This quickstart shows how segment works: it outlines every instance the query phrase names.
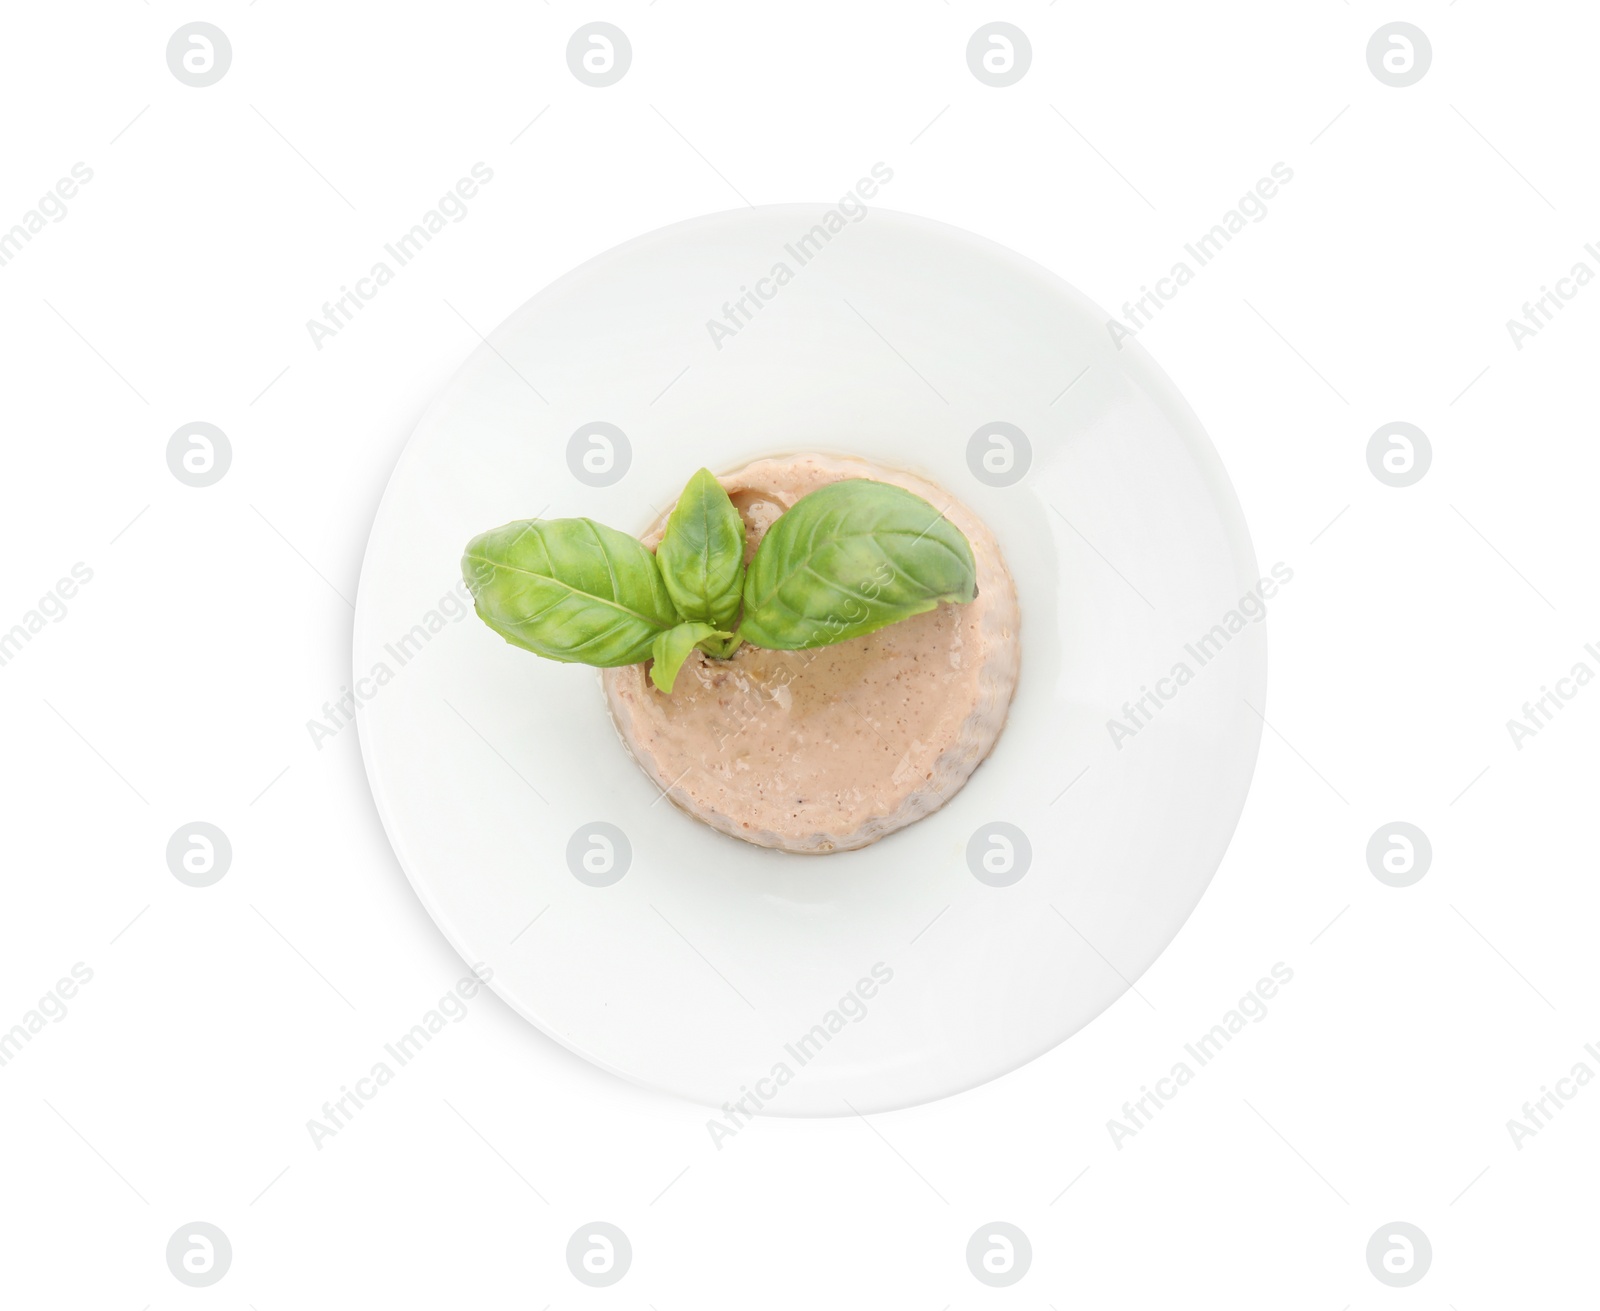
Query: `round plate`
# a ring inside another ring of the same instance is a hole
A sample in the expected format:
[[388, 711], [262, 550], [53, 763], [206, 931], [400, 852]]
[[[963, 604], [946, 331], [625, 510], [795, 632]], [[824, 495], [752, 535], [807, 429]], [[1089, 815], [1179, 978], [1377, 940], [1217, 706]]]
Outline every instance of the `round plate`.
[[[364, 561], [353, 641], [361, 742], [376, 803], [401, 864], [436, 922], [467, 961], [489, 966], [495, 991], [540, 1029], [608, 1071], [715, 1106], [797, 1116], [867, 1112], [931, 1101], [995, 1077], [1054, 1047], [1119, 998], [1177, 933], [1219, 864], [1245, 799], [1259, 744], [1267, 658], [1254, 553], [1226, 473], [1194, 415], [1137, 343], [1114, 344], [1103, 312], [1043, 268], [982, 238], [927, 220], [880, 210], [858, 220], [823, 207], [793, 204], [711, 215], [646, 235], [593, 259], [525, 304], [466, 362], [419, 425], [388, 484]], [[763, 850], [708, 830], [663, 799], [617, 741], [593, 669], [549, 663], [509, 646], [471, 616], [457, 561], [474, 533], [516, 518], [584, 516], [640, 532], [700, 465], [723, 471], [764, 455], [800, 451], [855, 454], [932, 478], [995, 529], [1020, 592], [1023, 672], [1008, 724], [989, 760], [937, 814], [861, 851], [808, 858]]]

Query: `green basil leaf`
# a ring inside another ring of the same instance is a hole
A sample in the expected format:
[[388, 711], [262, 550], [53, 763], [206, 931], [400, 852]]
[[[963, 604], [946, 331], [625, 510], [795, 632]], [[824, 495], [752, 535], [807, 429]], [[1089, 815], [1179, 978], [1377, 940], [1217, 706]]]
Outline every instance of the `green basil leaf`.
[[614, 668], [640, 662], [648, 656], [656, 636], [679, 622], [651, 552], [635, 538], [585, 518], [516, 521], [477, 536], [467, 546], [461, 566], [480, 618], [509, 642], [548, 659]]
[[729, 634], [718, 630], [708, 624], [696, 622], [686, 622], [658, 635], [652, 645], [653, 662], [650, 673], [652, 681], [662, 692], [670, 695], [681, 667], [695, 647], [709, 638], [729, 638]]
[[698, 643], [699, 648], [715, 658], [722, 659], [730, 659], [743, 643], [743, 638], [736, 633], [720, 633]]
[[976, 594], [975, 562], [966, 537], [927, 501], [895, 485], [860, 479], [832, 483], [801, 499], [770, 527], [747, 570], [741, 637], [760, 647], [784, 650], [810, 649], [854, 638], [934, 608], [941, 602], [969, 603]]
[[742, 520], [719, 481], [704, 467], [690, 479], [669, 518], [656, 556], [669, 596], [685, 620], [709, 623], [720, 629], [730, 628], [737, 614], [741, 598], [744, 573], [745, 528]]

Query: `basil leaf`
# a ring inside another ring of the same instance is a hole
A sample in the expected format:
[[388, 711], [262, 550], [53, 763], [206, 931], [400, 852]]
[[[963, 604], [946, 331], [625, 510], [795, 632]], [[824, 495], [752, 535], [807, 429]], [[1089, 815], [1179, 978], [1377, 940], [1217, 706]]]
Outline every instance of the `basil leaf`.
[[671, 514], [655, 554], [670, 598], [685, 619], [710, 624], [719, 629], [730, 628], [740, 605], [744, 571], [745, 531], [743, 521], [718, 480], [704, 467], [690, 479]]
[[925, 500], [895, 485], [860, 479], [832, 483], [802, 498], [772, 525], [754, 556], [746, 578], [741, 636], [757, 646], [783, 650], [809, 649], [854, 638], [934, 608], [941, 602], [967, 603], [976, 595], [975, 562], [966, 537]]
[[461, 566], [480, 618], [507, 641], [548, 659], [615, 668], [640, 662], [648, 656], [656, 636], [679, 622], [651, 552], [635, 538], [585, 518], [516, 521], [475, 537], [467, 547]]
[[681, 667], [696, 645], [709, 638], [729, 638], [729, 633], [719, 631], [709, 624], [694, 622], [686, 622], [658, 635], [652, 645], [653, 663], [650, 672], [651, 680], [662, 692], [670, 695]]
[[743, 643], [743, 638], [736, 633], [720, 633], [697, 644], [701, 650], [718, 659], [730, 659]]

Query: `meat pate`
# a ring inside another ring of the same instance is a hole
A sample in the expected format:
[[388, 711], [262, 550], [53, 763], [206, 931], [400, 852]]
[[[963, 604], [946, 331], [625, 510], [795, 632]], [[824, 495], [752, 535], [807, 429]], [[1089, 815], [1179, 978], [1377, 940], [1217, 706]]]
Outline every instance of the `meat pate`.
[[[761, 460], [718, 478], [745, 523], [747, 560], [774, 521], [804, 495], [845, 478], [894, 483], [928, 501], [966, 536], [976, 561], [977, 596], [968, 605], [945, 605], [852, 640], [804, 651], [765, 650], [746, 643], [727, 661], [692, 652], [669, 696], [655, 689], [645, 663], [602, 671], [601, 680], [614, 724], [626, 748], [653, 782], [679, 807], [724, 834], [794, 853], [820, 854], [863, 847], [934, 812], [959, 790], [990, 751], [1004, 726], [1020, 668], [1016, 590], [993, 534], [973, 513], [931, 482], [858, 459], [800, 455]], [[670, 507], [640, 538], [654, 550], [665, 526]]]

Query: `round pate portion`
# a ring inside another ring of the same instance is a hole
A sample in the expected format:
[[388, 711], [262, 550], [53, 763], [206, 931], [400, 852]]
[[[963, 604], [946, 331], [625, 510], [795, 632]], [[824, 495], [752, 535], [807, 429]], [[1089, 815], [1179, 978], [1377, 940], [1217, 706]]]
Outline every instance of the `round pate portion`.
[[[1020, 667], [1016, 589], [991, 531], [971, 512], [930, 481], [857, 459], [799, 455], [761, 460], [718, 478], [745, 522], [747, 561], [772, 523], [801, 497], [835, 481], [864, 478], [897, 485], [927, 500], [967, 537], [976, 561], [977, 597], [965, 606], [948, 604], [859, 638], [807, 651], [774, 651], [745, 644], [727, 661], [692, 652], [668, 696], [650, 682], [647, 663], [602, 671], [602, 684], [614, 723], [626, 747], [653, 782], [680, 808], [719, 831], [759, 845], [797, 853], [818, 854], [863, 847], [930, 814], [957, 792], [991, 750], [1005, 723]], [[641, 537], [653, 550], [672, 506]]]

